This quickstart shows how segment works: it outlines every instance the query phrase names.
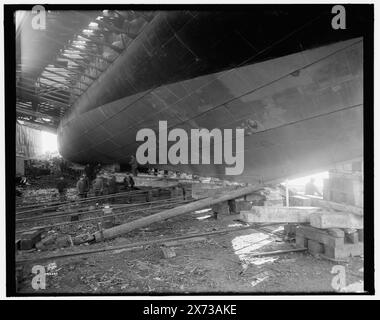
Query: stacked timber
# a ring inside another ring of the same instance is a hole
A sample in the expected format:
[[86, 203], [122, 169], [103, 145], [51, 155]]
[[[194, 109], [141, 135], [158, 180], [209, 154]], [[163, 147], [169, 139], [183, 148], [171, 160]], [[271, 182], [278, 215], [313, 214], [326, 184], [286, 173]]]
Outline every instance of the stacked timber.
[[247, 210], [240, 211], [240, 219], [248, 223], [286, 223], [284, 227], [284, 234], [286, 238], [291, 238], [295, 236], [296, 242], [296, 246], [300, 248], [307, 248], [313, 255], [318, 254], [328, 259], [337, 260], [346, 259], [351, 256], [359, 256], [363, 255], [363, 209], [359, 207], [325, 200], [320, 197], [314, 196], [296, 196], [291, 197], [290, 203], [300, 205], [291, 207], [277, 207], [253, 206]]
[[249, 211], [240, 211], [240, 218], [244, 221], [248, 223], [310, 223], [310, 216], [314, 213], [320, 212], [322, 208], [312, 207], [276, 207], [256, 206], [252, 206]]
[[296, 230], [296, 246], [301, 248], [303, 247], [308, 248], [309, 252], [315, 255], [318, 254], [332, 260], [337, 260], [346, 259], [351, 256], [363, 256], [363, 229], [347, 229], [331, 228], [325, 229], [308, 226], [299, 226]]

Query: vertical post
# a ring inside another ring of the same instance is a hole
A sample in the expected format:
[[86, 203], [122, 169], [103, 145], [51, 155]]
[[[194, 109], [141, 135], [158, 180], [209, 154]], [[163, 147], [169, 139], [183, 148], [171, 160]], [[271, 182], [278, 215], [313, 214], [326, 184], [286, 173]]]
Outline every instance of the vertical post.
[[285, 182], [286, 190], [286, 196], [285, 194], [286, 198], [286, 207], [289, 207], [289, 189], [288, 184], [288, 180], [287, 178]]

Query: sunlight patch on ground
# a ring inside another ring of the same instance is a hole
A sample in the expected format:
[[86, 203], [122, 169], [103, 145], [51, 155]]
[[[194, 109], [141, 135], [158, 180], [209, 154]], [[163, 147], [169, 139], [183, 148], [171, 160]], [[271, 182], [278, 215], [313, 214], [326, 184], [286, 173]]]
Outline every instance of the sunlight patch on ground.
[[277, 260], [278, 260], [278, 257], [253, 257], [249, 259], [249, 261], [250, 263], [256, 265], [260, 265], [268, 263], [272, 263]]
[[262, 273], [257, 276], [256, 276], [255, 280], [251, 282], [251, 284], [253, 287], [269, 278], [269, 274], [268, 272], [264, 272]]
[[272, 233], [276, 233], [284, 230], [284, 226], [282, 225], [272, 231], [270, 232]]
[[206, 208], [208, 209], [205, 209], [194, 211], [194, 214], [201, 214], [211, 211], [211, 208]]
[[240, 227], [245, 226], [243, 224], [239, 223], [235, 223], [233, 224], [229, 224], [228, 227]]
[[249, 263], [250, 264], [260, 265], [266, 263], [270, 263], [276, 260], [278, 258], [268, 257], [251, 257], [250, 255], [257, 252], [257, 250], [270, 243], [273, 241], [268, 234], [260, 233], [253, 233], [248, 235], [238, 236], [232, 239], [232, 246], [236, 254], [243, 263], [243, 269], [248, 267]]
[[203, 220], [211, 217], [213, 215], [204, 215], [206, 216], [196, 217], [197, 220]]

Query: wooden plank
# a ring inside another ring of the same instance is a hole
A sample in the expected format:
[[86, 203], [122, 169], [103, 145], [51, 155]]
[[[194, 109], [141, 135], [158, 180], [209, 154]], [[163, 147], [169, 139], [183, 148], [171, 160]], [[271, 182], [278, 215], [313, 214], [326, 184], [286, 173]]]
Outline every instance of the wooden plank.
[[326, 213], [320, 212], [322, 213], [313, 213], [310, 217], [310, 225], [314, 227], [322, 229], [335, 228], [348, 228], [363, 229], [363, 218], [357, 215], [349, 213], [338, 212], [334, 212]]
[[311, 200], [310, 205], [313, 206], [320, 207], [331, 210], [346, 212], [351, 213], [362, 216], [363, 214], [363, 208], [345, 204], [329, 201], [324, 200], [318, 197], [309, 195], [307, 196], [303, 196], [308, 198]]
[[260, 189], [262, 187], [253, 185], [236, 190], [220, 196], [210, 197], [187, 204], [179, 206], [175, 208], [167, 210], [139, 219], [103, 231], [103, 233], [97, 232], [93, 235], [96, 241], [101, 241], [103, 237], [107, 239], [113, 238], [131, 231], [151, 224], [157, 222], [164, 220], [183, 214], [207, 208], [215, 204], [233, 199], [240, 198], [247, 194], [254, 192]]
[[144, 241], [139, 242], [135, 243], [129, 243], [117, 246], [109, 246], [100, 248], [85, 250], [66, 252], [55, 254], [36, 256], [30, 259], [26, 258], [25, 259], [19, 258], [21, 257], [16, 258], [16, 263], [25, 263], [33, 261], [39, 261], [50, 260], [68, 257], [84, 255], [98, 253], [102, 252], [119, 250], [129, 248], [139, 248], [147, 245], [158, 244], [166, 243], [171, 241], [175, 241], [193, 238], [197, 238], [206, 236], [210, 236], [241, 231], [251, 229], [253, 228], [249, 226], [248, 227], [232, 228], [210, 232], [193, 234], [176, 237], [174, 237]]
[[313, 240], [323, 244], [331, 247], [342, 246], [344, 245], [344, 238], [339, 238], [332, 236], [325, 231], [323, 230], [307, 226], [299, 226], [296, 231], [296, 237], [298, 238], [302, 238], [310, 240]]
[[294, 252], [300, 252], [305, 251], [308, 249], [306, 248], [295, 248], [293, 249], [289, 249], [279, 250], [268, 252], [264, 252], [251, 254], [248, 256], [253, 257], [269, 256], [272, 255], [284, 254]]
[[252, 206], [251, 210], [247, 211], [241, 211], [240, 216], [243, 221], [250, 223], [262, 223], [266, 222], [271, 223], [271, 222], [286, 223], [308, 223], [310, 215], [321, 210], [321, 208], [309, 207], [284, 207], [262, 206]]
[[354, 256], [359, 256], [363, 255], [364, 251], [364, 249], [363, 242], [358, 242], [354, 244], [345, 244], [342, 246], [325, 246], [325, 256], [329, 258], [336, 259], [349, 258], [347, 257]]

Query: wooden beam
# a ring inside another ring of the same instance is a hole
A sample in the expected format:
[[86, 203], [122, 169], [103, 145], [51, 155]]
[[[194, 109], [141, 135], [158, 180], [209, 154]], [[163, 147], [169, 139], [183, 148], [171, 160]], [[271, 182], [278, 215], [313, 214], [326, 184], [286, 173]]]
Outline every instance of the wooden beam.
[[119, 235], [127, 233], [131, 231], [148, 225], [156, 222], [164, 220], [183, 214], [210, 207], [215, 204], [237, 198], [240, 198], [247, 194], [255, 192], [262, 188], [262, 186], [257, 186], [253, 185], [229, 192], [223, 195], [216, 197], [211, 197], [196, 201], [188, 204], [182, 205], [172, 209], [162, 211], [162, 212], [145, 217], [114, 227], [100, 231], [96, 232], [93, 236], [96, 241], [101, 241], [119, 236]]
[[307, 195], [303, 195], [303, 197], [308, 199], [311, 201], [309, 202], [311, 206], [316, 206], [321, 207], [326, 209], [339, 211], [351, 213], [362, 216], [363, 214], [363, 208], [351, 205], [340, 203], [338, 203], [331, 201], [324, 200], [316, 196]]
[[77, 74], [81, 76], [87, 77], [89, 79], [93, 81], [94, 81], [98, 78], [92, 76], [79, 71], [74, 69], [64, 68], [66, 67], [59, 67], [62, 68], [70, 72], [76, 73]]
[[87, 83], [77, 79], [74, 79], [74, 78], [67, 75], [64, 75], [57, 72], [51, 70], [46, 68], [43, 70], [46, 72], [57, 75], [72, 81], [73, 80], [77, 82], [83, 83], [84, 84], [88, 87], [90, 84]]
[[[40, 89], [39, 94], [51, 94], [53, 93], [62, 96], [66, 98], [70, 98], [71, 96], [78, 97], [81, 95], [76, 93], [75, 93], [71, 90], [63, 90], [63, 88], [59, 88], [52, 86], [51, 87], [45, 86], [38, 87], [46, 90], [41, 90]], [[61, 92], [57, 92], [58, 89]]]
[[[118, 250], [127, 249], [132, 249], [146, 246], [174, 241], [182, 240], [200, 237], [207, 236], [218, 235], [228, 233], [237, 232], [245, 230], [252, 229], [252, 227], [242, 227], [238, 228], [232, 228], [221, 230], [202, 233], [186, 235], [176, 237], [172, 237], [159, 239], [159, 238], [151, 240], [144, 241], [132, 243], [123, 244], [118, 246], [110, 245], [106, 247], [91, 249], [87, 249], [73, 252], [53, 254], [40, 256], [34, 256], [31, 258], [17, 259], [15, 263], [21, 263], [41, 261], [48, 260], [55, 260], [61, 258], [76, 256], [81, 255], [92, 254], [101, 252]], [[303, 251], [300, 249], [292, 249], [298, 251]]]
[[17, 100], [16, 99], [16, 104], [18, 104], [26, 108], [30, 108], [33, 106], [29, 103], [24, 102]]
[[50, 119], [50, 120], [59, 122], [61, 120], [57, 117], [49, 115], [39, 112], [37, 112], [20, 107], [16, 107], [16, 112], [27, 115], [37, 117]]
[[[41, 75], [39, 77], [50, 81], [55, 82], [64, 86], [70, 87], [70, 88], [82, 91], [86, 91], [85, 90], [78, 88], [66, 83], [58, 81], [54, 79]], [[46, 86], [46, 83], [45, 84]]]
[[[81, 37], [87, 40], [97, 44], [106, 46], [110, 48], [116, 52], [120, 54], [123, 50], [118, 47], [115, 46], [104, 41], [103, 41], [89, 37], [91, 36], [82, 35], [84, 34], [77, 32], [73, 32], [79, 37]], [[65, 26], [59, 25], [58, 28], [69, 31], [70, 31], [72, 34], [73, 30]]]
[[98, 54], [90, 52], [90, 51], [75, 47], [72, 43], [69, 42], [65, 43], [56, 39], [55, 38], [50, 36], [47, 34], [45, 34], [46, 39], [47, 38], [51, 41], [63, 46], [63, 49], [67, 48], [66, 47], [75, 49], [76, 50], [88, 55], [94, 56], [107, 62], [108, 63], [112, 63], [113, 61], [106, 58]]
[[119, 54], [121, 54], [123, 51], [124, 50], [120, 48], [111, 44], [107, 43], [107, 42], [96, 39], [94, 39], [88, 36], [85, 36], [81, 34], [77, 36], [80, 37], [92, 42], [97, 43], [97, 44], [106, 46], [110, 48]]
[[[31, 79], [27, 77], [24, 77], [21, 79], [26, 80], [31, 82], [34, 83], [30, 85], [24, 82], [22, 83], [25, 85], [30, 88], [35, 89], [39, 89], [37, 93], [36, 91], [36, 94], [43, 94], [48, 92], [52, 90], [53, 89], [57, 90], [61, 90], [64, 88], [59, 88], [42, 83], [37, 80]], [[65, 90], [64, 92], [66, 92], [68, 97], [72, 96], [70, 95], [80, 96], [79, 94], [73, 93], [75, 92]], [[41, 90], [41, 88], [44, 89], [50, 89], [48, 90]], [[37, 82], [39, 86], [35, 86]]]
[[[60, 66], [58, 67], [66, 70], [68, 70], [67, 71], [75, 73], [79, 75], [84, 76], [94, 81], [94, 80], [98, 79], [97, 78], [74, 69], [70, 69], [66, 67]], [[57, 64], [60, 62], [56, 61], [52, 61], [47, 64]], [[34, 62], [32, 61], [35, 60], [45, 63], [47, 61], [43, 61], [38, 59], [34, 59], [30, 61]], [[85, 66], [82, 67], [86, 68]], [[21, 77], [23, 77], [22, 75]]]
[[[17, 97], [16, 101], [16, 105], [20, 105], [21, 106], [25, 109], [32, 111], [31, 109], [33, 104], [22, 101], [20, 101]], [[39, 107], [48, 108], [54, 110], [55, 110], [56, 107], [50, 103], [44, 102], [39, 102]]]
[[63, 99], [56, 96], [53, 96], [49, 94], [44, 94], [46, 95], [38, 95], [39, 98], [40, 96], [44, 98], [50, 98], [59, 102], [63, 103], [67, 103], [69, 106], [69, 102], [64, 100]]
[[24, 122], [24, 125], [35, 129], [40, 130], [47, 131], [56, 134], [57, 130], [57, 126], [53, 126], [45, 124], [44, 124], [30, 120], [20, 119], [20, 120]]
[[132, 39], [136, 38], [136, 36], [130, 35], [128, 30], [122, 29], [108, 23], [102, 20], [96, 20], [95, 22], [103, 26], [113, 32], [119, 34], [123, 34], [127, 35], [130, 39]]
[[110, 64], [113, 63], [113, 60], [110, 60], [104, 57], [103, 56], [89, 51], [81, 48], [78, 48], [72, 44], [67, 45], [69, 46], [67, 47], [72, 48], [75, 50], [77, 50], [83, 53], [84, 54], [90, 55], [105, 61]]
[[[117, 27], [109, 23], [102, 20], [95, 20], [94, 22], [101, 25], [111, 31], [114, 31], [114, 33], [122, 33], [127, 35], [132, 39], [132, 37], [128, 35], [128, 31]], [[86, 15], [78, 11], [71, 11], [75, 14], [82, 17], [84, 16], [88, 17]], [[124, 20], [126, 19], [123, 16]]]
[[93, 68], [101, 73], [105, 70], [103, 70], [98, 68], [92, 65], [84, 63], [85, 62], [81, 62], [76, 59], [69, 57], [63, 54], [62, 54], [61, 58], [64, 59], [66, 59], [72, 61], [77, 64], [85, 68], [90, 69], [88, 68]]
[[291, 249], [287, 249], [271, 251], [267, 252], [251, 253], [250, 252], [249, 257], [257, 257], [266, 256], [283, 254], [295, 252], [300, 252], [308, 250], [307, 248], [293, 248]]
[[343, 212], [320, 212], [310, 215], [310, 226], [321, 229], [338, 228], [346, 228], [363, 229], [363, 216], [356, 215], [351, 213]]
[[[35, 100], [37, 101], [41, 100], [49, 102], [53, 102], [53, 103], [61, 106], [67, 109], [71, 106], [70, 105], [66, 103], [59, 102], [59, 101], [44, 97], [40, 96], [36, 96], [35, 94], [30, 94], [32, 93], [25, 92], [26, 95], [32, 98], [31, 99], [31, 100]], [[24, 89], [24, 88], [17, 86], [15, 86], [21, 88], [19, 89]]]
[[244, 221], [248, 223], [306, 223], [310, 222], [310, 218], [311, 214], [316, 212], [321, 211], [321, 208], [313, 207], [286, 207], [264, 206], [252, 206], [250, 210], [240, 212], [240, 218]]
[[[79, 96], [79, 94], [75, 94], [71, 91], [68, 90], [70, 89], [64, 90], [62, 90], [66, 88], [59, 87], [55, 87], [51, 85], [52, 86], [39, 82], [38, 81], [38, 86], [34, 85], [30, 85], [24, 82], [23, 81], [23, 85], [27, 88], [31, 88], [33, 92], [34, 92], [37, 94], [43, 94], [47, 93], [54, 92], [54, 90], [60, 90], [59, 94], [65, 96], [65, 97], [69, 97], [72, 95]], [[34, 91], [35, 88], [38, 91]]]
[[60, 94], [56, 92], [50, 92], [48, 93], [40, 93], [38, 94], [42, 96], [46, 96], [50, 97], [49, 96], [54, 98], [63, 99], [64, 102], [67, 98], [69, 101], [70, 97], [62, 95], [58, 95]]

